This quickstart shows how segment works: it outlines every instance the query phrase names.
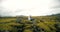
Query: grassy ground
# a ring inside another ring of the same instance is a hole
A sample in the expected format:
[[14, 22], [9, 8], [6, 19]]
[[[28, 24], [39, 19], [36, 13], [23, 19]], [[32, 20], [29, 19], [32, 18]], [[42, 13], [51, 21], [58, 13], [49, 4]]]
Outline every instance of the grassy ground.
[[[60, 21], [56, 19], [58, 18], [55, 16], [37, 16], [35, 17], [31, 17], [35, 20], [32, 21], [27, 20], [27, 17], [24, 17], [22, 18], [18, 21], [17, 22], [17, 18], [12, 18], [14, 17], [10, 18], [1, 18], [0, 21], [0, 32], [3, 32], [1, 31], [6, 32], [6, 31], [13, 32], [60, 32]], [[31, 23], [34, 21], [35, 23], [36, 24]]]

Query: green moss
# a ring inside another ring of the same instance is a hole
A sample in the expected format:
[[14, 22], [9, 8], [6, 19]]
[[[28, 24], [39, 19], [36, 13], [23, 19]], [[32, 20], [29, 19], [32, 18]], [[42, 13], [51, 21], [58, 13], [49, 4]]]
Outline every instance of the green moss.
[[[32, 21], [27, 20], [26, 16], [25, 18], [22, 18], [22, 23], [18, 23], [16, 22], [16, 18], [9, 18], [7, 19], [7, 18], [0, 19], [0, 30], [10, 30], [10, 31], [17, 32], [19, 29], [23, 29], [24, 30], [24, 32], [32, 32], [32, 30], [35, 29], [33, 28], [33, 24]], [[56, 32], [57, 28], [55, 27], [55, 24], [59, 24], [60, 22], [56, 18], [55, 16], [42, 16], [40, 17], [40, 16], [33, 17], [35, 19], [34, 21], [35, 21], [35, 24], [34, 24], [35, 26], [38, 26], [38, 28], [41, 28], [44, 29], [45, 32]], [[20, 28], [20, 26], [22, 26], [22, 28]], [[13, 26], [16, 26], [16, 27], [13, 27]], [[16, 27], [18, 27], [17, 29]], [[43, 20], [41, 21], [41, 20]], [[23, 25], [24, 25], [24, 26]], [[18, 26], [19, 26], [19, 27]], [[60, 27], [60, 26], [59, 26]]]

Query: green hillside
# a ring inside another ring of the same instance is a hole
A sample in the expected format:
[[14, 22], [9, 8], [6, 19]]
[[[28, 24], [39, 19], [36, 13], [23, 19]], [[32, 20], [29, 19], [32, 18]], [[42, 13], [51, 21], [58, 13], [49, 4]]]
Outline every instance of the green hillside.
[[[20, 17], [19, 22], [17, 18], [18, 17], [0, 17], [0, 32], [60, 32], [60, 20], [59, 16], [32, 16], [33, 20], [31, 21], [27, 20], [27, 16], [25, 17]], [[35, 23], [33, 23], [34, 20]]]

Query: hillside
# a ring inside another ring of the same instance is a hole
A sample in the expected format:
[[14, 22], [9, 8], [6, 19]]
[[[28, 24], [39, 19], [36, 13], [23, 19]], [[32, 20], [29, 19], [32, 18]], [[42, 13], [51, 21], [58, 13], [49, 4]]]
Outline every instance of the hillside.
[[60, 15], [60, 14], [56, 15], [46, 16], [32, 16], [33, 20], [32, 18], [32, 21], [27, 20], [27, 17], [17, 17], [19, 18], [15, 17], [4, 17], [0, 18], [0, 32], [60, 32], [60, 19], [58, 15]]

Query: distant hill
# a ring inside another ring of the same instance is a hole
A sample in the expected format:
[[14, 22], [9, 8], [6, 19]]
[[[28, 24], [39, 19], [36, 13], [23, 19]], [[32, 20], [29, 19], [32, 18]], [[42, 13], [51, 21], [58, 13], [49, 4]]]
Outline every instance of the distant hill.
[[60, 13], [56, 14], [52, 14], [51, 16], [60, 16]]
[[52, 16], [56, 16], [56, 20], [60, 21], [60, 13], [51, 15]]

